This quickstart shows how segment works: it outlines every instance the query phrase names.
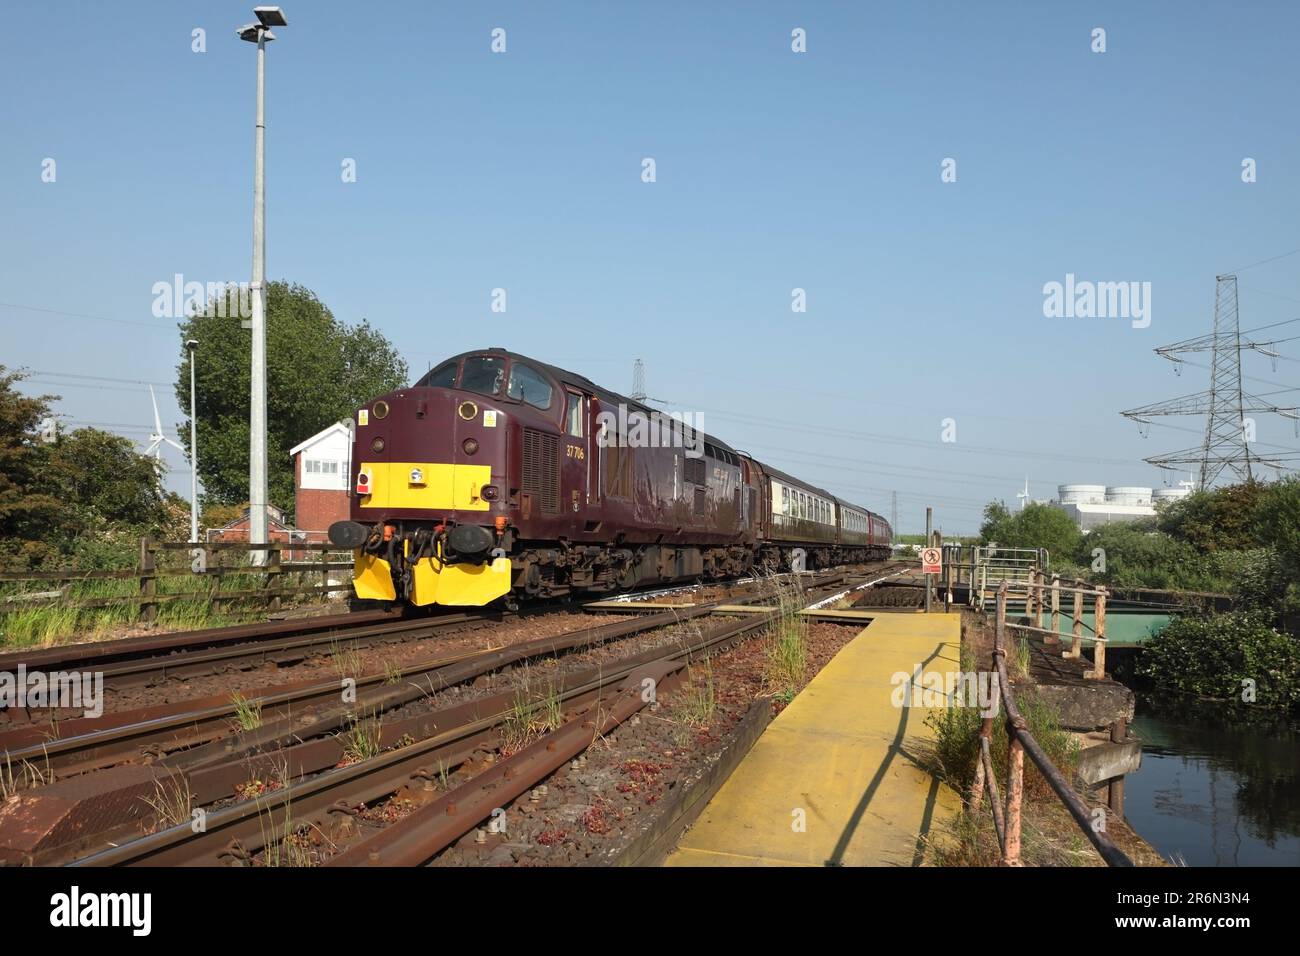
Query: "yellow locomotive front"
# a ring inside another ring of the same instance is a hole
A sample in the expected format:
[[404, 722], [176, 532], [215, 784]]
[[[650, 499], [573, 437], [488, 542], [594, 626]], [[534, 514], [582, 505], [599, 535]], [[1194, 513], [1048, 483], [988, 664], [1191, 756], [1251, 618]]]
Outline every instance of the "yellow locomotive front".
[[[353, 450], [354, 486], [349, 520], [336, 523], [328, 530], [332, 544], [355, 550], [354, 587], [358, 599], [390, 602], [400, 600], [416, 605], [482, 606], [510, 593], [512, 565], [508, 557], [508, 517], [503, 492], [506, 480], [506, 413], [487, 396], [451, 390], [458, 367], [451, 363], [451, 378], [439, 377], [441, 366], [417, 386], [388, 393], [357, 412]], [[492, 356], [466, 360], [469, 385], [494, 375]]]

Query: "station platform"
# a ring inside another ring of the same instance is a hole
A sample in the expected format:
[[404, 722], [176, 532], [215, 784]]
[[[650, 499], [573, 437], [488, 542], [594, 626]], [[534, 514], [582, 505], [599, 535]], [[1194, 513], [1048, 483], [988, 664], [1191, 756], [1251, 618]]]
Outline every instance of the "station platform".
[[917, 741], [934, 736], [925, 724], [930, 708], [896, 705], [903, 695], [894, 676], [900, 672], [945, 673], [959, 671], [960, 613], [900, 614], [880, 614], [838, 654], [771, 723], [664, 862], [668, 866], [916, 866], [928, 862], [930, 842], [960, 810], [960, 796], [919, 767], [914, 756]]

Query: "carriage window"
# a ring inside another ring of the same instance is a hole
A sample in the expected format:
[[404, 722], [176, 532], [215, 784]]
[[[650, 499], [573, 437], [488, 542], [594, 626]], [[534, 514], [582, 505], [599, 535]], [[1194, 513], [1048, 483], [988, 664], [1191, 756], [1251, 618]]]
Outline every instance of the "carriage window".
[[486, 356], [475, 356], [464, 360], [460, 386], [463, 389], [493, 396], [500, 394], [504, 372], [504, 359]]
[[448, 362], [430, 371], [418, 384], [419, 386], [451, 388], [454, 384], [457, 368], [457, 362]]
[[509, 398], [518, 399], [545, 411], [551, 407], [553, 390], [547, 379], [534, 369], [517, 361], [512, 365], [507, 394]]
[[583, 434], [582, 409], [582, 395], [567, 393], [568, 404], [567, 408], [566, 431], [568, 435], [581, 438]]

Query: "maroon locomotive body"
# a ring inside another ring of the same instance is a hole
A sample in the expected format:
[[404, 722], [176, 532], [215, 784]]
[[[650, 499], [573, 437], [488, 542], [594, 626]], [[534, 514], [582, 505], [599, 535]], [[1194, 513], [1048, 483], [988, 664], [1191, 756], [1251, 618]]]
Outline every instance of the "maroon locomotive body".
[[803, 559], [809, 568], [888, 556], [892, 531], [882, 518], [746, 456], [684, 421], [597, 386], [584, 377], [498, 348], [464, 353], [437, 366], [415, 384], [380, 397], [356, 413], [352, 518], [329, 529], [333, 543], [356, 550], [355, 587], [359, 598], [418, 604], [483, 605], [495, 600], [620, 590], [651, 583], [733, 577], [754, 569], [787, 568]]

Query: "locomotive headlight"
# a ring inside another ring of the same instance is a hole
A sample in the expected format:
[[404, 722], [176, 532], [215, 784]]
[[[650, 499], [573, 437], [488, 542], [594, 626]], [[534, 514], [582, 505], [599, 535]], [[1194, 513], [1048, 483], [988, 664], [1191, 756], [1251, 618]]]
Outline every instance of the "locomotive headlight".
[[374, 403], [372, 410], [373, 414], [376, 419], [383, 419], [389, 414], [389, 404], [385, 401], [381, 400]]
[[475, 455], [479, 449], [479, 443], [474, 438], [466, 438], [462, 444], [462, 447], [466, 455]]
[[376, 437], [372, 443], [372, 450], [377, 453], [379, 453], [383, 451], [386, 445], [384, 439], [381, 437]]
[[484, 500], [489, 501], [493, 501], [497, 499], [499, 495], [499, 489], [493, 485], [483, 485], [480, 490], [480, 497]]

